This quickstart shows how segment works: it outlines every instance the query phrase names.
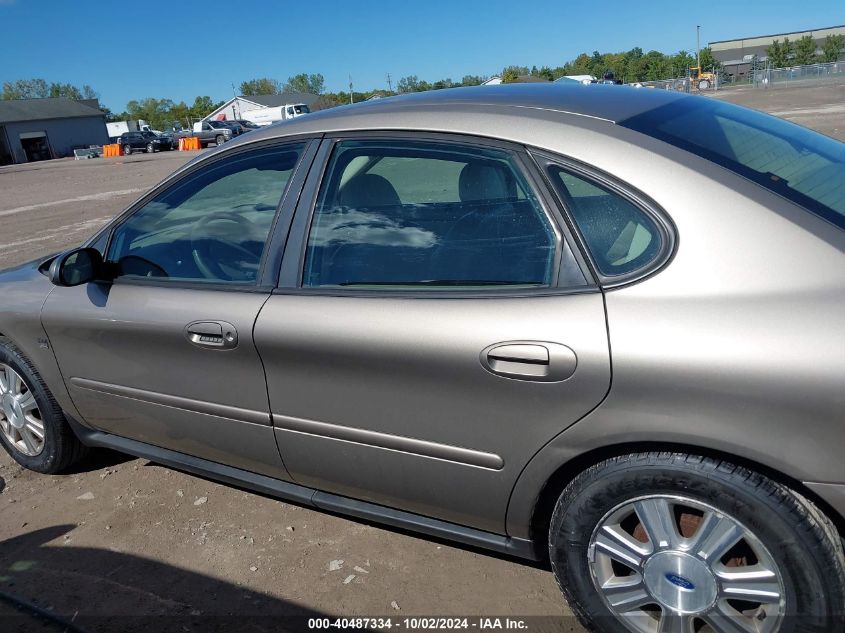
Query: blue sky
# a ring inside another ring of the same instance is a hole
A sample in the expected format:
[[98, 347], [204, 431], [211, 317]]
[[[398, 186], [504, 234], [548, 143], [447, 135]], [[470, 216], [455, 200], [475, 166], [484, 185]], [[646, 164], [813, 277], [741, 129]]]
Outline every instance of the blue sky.
[[458, 80], [466, 74], [493, 75], [509, 64], [558, 66], [584, 52], [615, 52], [635, 47], [666, 52], [695, 49], [695, 24], [701, 24], [702, 46], [709, 41], [845, 24], [845, 6], [841, 0], [769, 0], [765, 1], [709, 0], [702, 12], [686, 11], [678, 1], [452, 0], [263, 0], [178, 0], [123, 3], [100, 0], [0, 0], [0, 82], [40, 76], [48, 81], [92, 85], [110, 109], [122, 112], [128, 100], [150, 96], [191, 102], [199, 94], [218, 100], [230, 97], [241, 81], [265, 75], [282, 81], [299, 72], [323, 73], [328, 91], [346, 89], [350, 73], [356, 89], [387, 88], [387, 72], [396, 80], [408, 74], [432, 81], [447, 77]]

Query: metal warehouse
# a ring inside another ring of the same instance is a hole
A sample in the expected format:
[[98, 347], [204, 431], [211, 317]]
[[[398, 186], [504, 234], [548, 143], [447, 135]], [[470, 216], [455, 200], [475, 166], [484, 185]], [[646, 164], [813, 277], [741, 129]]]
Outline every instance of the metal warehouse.
[[845, 34], [845, 25], [840, 25], [811, 30], [757, 36], [712, 42], [708, 44], [712, 51], [715, 58], [722, 63], [728, 74], [740, 78], [749, 72], [751, 61], [755, 54], [761, 62], [767, 60], [767, 48], [776, 40], [782, 41], [787, 38], [793, 43], [799, 39], [808, 35], [812, 37], [819, 47], [827, 36]]
[[104, 116], [96, 99], [77, 101], [64, 98], [0, 100], [0, 165], [20, 163], [72, 156], [73, 150], [109, 143]]

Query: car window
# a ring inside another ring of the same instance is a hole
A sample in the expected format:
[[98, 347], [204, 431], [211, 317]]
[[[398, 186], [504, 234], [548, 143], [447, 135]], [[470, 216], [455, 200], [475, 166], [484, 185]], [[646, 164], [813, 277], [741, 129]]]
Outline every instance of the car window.
[[682, 148], [731, 170], [823, 217], [841, 228], [845, 228], [845, 143], [776, 117], [711, 99], [682, 99], [620, 122], [624, 126]]
[[550, 166], [551, 176], [574, 220], [599, 271], [605, 276], [616, 276], [631, 273], [651, 263], [661, 253], [662, 241], [661, 234], [654, 222], [638, 207], [622, 196], [598, 184], [556, 166]]
[[547, 287], [552, 282], [557, 240], [555, 232], [509, 152], [439, 142], [347, 141], [336, 144], [318, 199], [308, 241], [302, 285], [309, 287], [336, 286], [408, 287], [438, 289], [453, 289], [495, 286]]
[[148, 202], [115, 230], [109, 251], [109, 261], [116, 263], [119, 277], [154, 277], [185, 281], [245, 284], [255, 283], [266, 243], [281, 196], [302, 151], [302, 144], [245, 153], [219, 161], [187, 177]]

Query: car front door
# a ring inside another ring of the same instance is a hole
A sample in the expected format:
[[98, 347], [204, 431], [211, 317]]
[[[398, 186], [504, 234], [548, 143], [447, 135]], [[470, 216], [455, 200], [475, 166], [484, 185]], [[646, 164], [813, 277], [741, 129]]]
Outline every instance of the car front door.
[[152, 195], [114, 224], [105, 257], [117, 274], [113, 282], [54, 289], [43, 307], [43, 322], [73, 400], [85, 424], [97, 429], [157, 446], [278, 477], [286, 477], [271, 429], [264, 372], [251, 335], [256, 317], [276, 281], [281, 248], [272, 229], [300, 191], [311, 144], [302, 142], [240, 150], [203, 163]]
[[256, 343], [265, 365], [275, 431], [285, 464], [296, 483], [501, 534], [509, 495], [522, 468], [545, 443], [599, 404], [610, 386], [610, 360], [602, 294], [589, 277], [565, 227], [520, 148], [502, 147], [478, 140], [394, 135], [380, 138], [354, 136], [323, 141], [318, 157], [326, 170], [312, 170], [293, 223], [278, 288], [263, 307], [256, 323]]

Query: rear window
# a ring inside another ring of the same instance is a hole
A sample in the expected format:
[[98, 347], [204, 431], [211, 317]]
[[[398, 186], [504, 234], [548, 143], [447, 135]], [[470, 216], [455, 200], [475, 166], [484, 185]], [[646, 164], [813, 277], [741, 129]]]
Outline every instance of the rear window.
[[766, 114], [720, 102], [713, 99], [696, 98], [679, 100], [620, 122], [623, 126], [669, 143], [723, 166], [800, 205], [840, 227], [845, 229], [845, 144], [803, 127]]

